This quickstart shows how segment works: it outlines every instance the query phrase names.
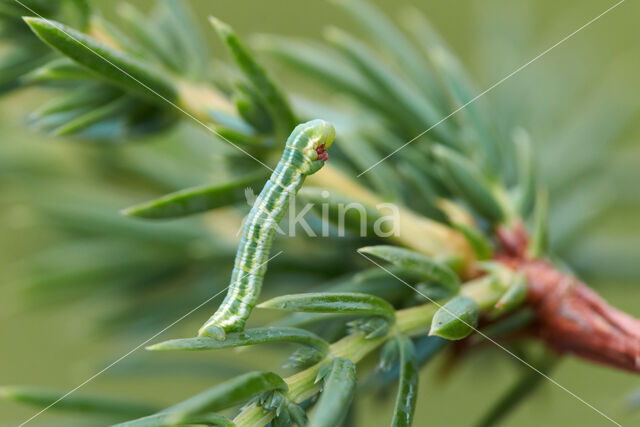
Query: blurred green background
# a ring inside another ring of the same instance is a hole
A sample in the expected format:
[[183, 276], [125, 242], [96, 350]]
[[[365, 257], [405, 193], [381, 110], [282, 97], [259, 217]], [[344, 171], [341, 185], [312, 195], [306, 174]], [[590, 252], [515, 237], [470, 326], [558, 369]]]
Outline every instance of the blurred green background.
[[[602, 147], [602, 171], [611, 178], [616, 201], [582, 232], [567, 239], [559, 250], [609, 302], [636, 316], [640, 315], [638, 249], [640, 241], [640, 188], [638, 184], [640, 155], [638, 116], [630, 115], [640, 93], [637, 18], [640, 14], [640, 3], [627, 1], [486, 95], [498, 121], [505, 126], [521, 125], [529, 131], [540, 150], [543, 175], [558, 173], [580, 153], [580, 145], [572, 151], [560, 150], [564, 133], [596, 139], [614, 133], [615, 146]], [[25, 274], [32, 255], [50, 247], [59, 231], [52, 225], [35, 221], [25, 199], [40, 197], [38, 191], [75, 192], [74, 186], [52, 186], [51, 177], [71, 174], [85, 186], [95, 183], [101, 198], [113, 191], [112, 212], [149, 197], [129, 186], [125, 176], [95, 170], [95, 164], [86, 165], [86, 158], [108, 158], [117, 150], [145, 153], [145, 145], [160, 146], [185, 137], [206, 145], [211, 137], [184, 126], [131, 147], [102, 147], [58, 140], [30, 131], [24, 123], [30, 111], [42, 103], [44, 92], [29, 90], [0, 99], [0, 209], [0, 288], [1, 384], [41, 385], [62, 391], [73, 388], [154, 334], [119, 325], [110, 333], [97, 332], [92, 321], [115, 310], [106, 298], [82, 299], [63, 305], [34, 303], [24, 291]], [[392, 17], [411, 4], [423, 10], [469, 69], [479, 88], [487, 88], [615, 3], [607, 0], [529, 2], [508, 0], [403, 2], [376, 1]], [[282, 362], [283, 351], [260, 352], [258, 360], [250, 351], [197, 354], [149, 354], [139, 349], [82, 388], [84, 392], [172, 403], [251, 367], [267, 369]], [[488, 345], [444, 379], [436, 372], [443, 360], [438, 360], [422, 372], [417, 417], [418, 426], [470, 426], [514, 379], [520, 367], [506, 354]], [[191, 0], [205, 35], [217, 57], [221, 47], [205, 20], [211, 13], [232, 24], [240, 34], [271, 33], [321, 40], [322, 29], [331, 24], [358, 33], [358, 29], [328, 2], [312, 0], [228, 1]], [[553, 376], [559, 383], [624, 425], [638, 425], [640, 413], [626, 410], [625, 397], [640, 384], [636, 376], [566, 358]], [[548, 381], [504, 423], [509, 426], [566, 425], [608, 426], [609, 421]], [[575, 218], [597, 209], [603, 195], [599, 181], [583, 177], [572, 183], [585, 190], [568, 203], [559, 190], [557, 204], [566, 206], [552, 224], [552, 230], [566, 230]], [[358, 425], [388, 426], [391, 401], [366, 397], [357, 410]], [[214, 301], [152, 341], [191, 335], [216, 305]], [[32, 425], [101, 425], [90, 418], [79, 418], [52, 410], [28, 423]], [[0, 425], [17, 425], [35, 413], [37, 409], [0, 401]], [[278, 79], [294, 92], [305, 90], [307, 82], [272, 61], [265, 60]], [[182, 177], [184, 183], [195, 184], [202, 178], [212, 179], [220, 172], [201, 165], [196, 174]], [[94, 2], [109, 18], [113, 16], [113, 2]], [[49, 170], [46, 178], [23, 165]], [[143, 9], [151, 7], [152, 1], [134, 1]], [[23, 161], [36, 153], [38, 162]], [[145, 310], [134, 323], [144, 323]], [[311, 90], [316, 96], [325, 96], [316, 88]], [[618, 120], [627, 124], [616, 129]]]

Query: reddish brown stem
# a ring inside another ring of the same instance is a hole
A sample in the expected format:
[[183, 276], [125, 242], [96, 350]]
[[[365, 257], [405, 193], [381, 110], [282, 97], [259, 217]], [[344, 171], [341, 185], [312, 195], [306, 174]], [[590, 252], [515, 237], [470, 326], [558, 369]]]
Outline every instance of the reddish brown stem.
[[620, 311], [606, 303], [599, 295], [573, 276], [560, 273], [545, 261], [527, 261], [520, 264], [519, 269], [524, 272], [530, 285], [528, 298], [536, 313], [536, 321], [534, 325], [535, 334], [543, 340], [552, 348], [560, 353], [570, 353], [589, 360], [640, 374], [640, 321]]
[[515, 269], [523, 272], [526, 276], [529, 284], [528, 303], [535, 310], [535, 321], [532, 327], [533, 333], [560, 354], [570, 354], [602, 364], [640, 374], [640, 320], [632, 317], [611, 306], [593, 290], [572, 275], [560, 272], [547, 261], [526, 259], [526, 240], [522, 236], [522, 229], [516, 225], [515, 230], [500, 229], [497, 234], [502, 247], [497, 259]]

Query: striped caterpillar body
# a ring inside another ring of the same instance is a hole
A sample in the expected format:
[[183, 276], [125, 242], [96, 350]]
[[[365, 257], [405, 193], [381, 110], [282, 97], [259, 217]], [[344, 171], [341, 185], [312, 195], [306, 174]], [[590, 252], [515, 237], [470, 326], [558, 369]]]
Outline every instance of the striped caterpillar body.
[[335, 131], [331, 124], [322, 120], [315, 120], [298, 125], [287, 139], [285, 150], [281, 159], [253, 205], [243, 229], [242, 238], [238, 248], [227, 294], [219, 308], [199, 330], [199, 336], [207, 336], [222, 340], [226, 338], [226, 332], [243, 331], [246, 321], [257, 302], [266, 270], [270, 251], [277, 225], [283, 217], [291, 199], [301, 187], [306, 176], [316, 173], [328, 158], [326, 151], [333, 142]]

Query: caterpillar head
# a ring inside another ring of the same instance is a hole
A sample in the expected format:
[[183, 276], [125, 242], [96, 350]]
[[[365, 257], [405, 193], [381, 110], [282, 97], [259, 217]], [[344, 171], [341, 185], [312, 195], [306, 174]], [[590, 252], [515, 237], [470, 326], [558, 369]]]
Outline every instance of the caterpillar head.
[[310, 175], [318, 171], [328, 159], [328, 155], [327, 150], [332, 144], [335, 137], [335, 130], [332, 124], [322, 120], [312, 120], [312, 121], [298, 125], [291, 135], [290, 140], [293, 139], [291, 144], [298, 152], [302, 153], [303, 161], [300, 169], [306, 174]]

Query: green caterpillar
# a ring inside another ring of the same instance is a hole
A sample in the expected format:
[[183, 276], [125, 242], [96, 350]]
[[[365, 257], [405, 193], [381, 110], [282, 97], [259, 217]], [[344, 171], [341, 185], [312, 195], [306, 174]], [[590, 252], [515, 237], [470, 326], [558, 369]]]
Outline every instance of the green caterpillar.
[[305, 178], [321, 169], [328, 157], [326, 151], [331, 145], [335, 136], [334, 126], [322, 120], [315, 120], [298, 125], [289, 136], [282, 158], [257, 198], [244, 225], [242, 237], [237, 252], [227, 295], [218, 309], [199, 330], [199, 336], [208, 336], [224, 341], [227, 332], [240, 331], [244, 329], [245, 323], [256, 303], [259, 296], [276, 227], [286, 211], [290, 200], [302, 186]]

